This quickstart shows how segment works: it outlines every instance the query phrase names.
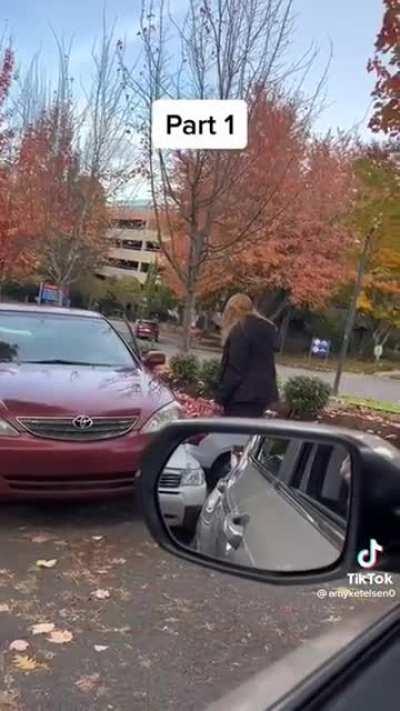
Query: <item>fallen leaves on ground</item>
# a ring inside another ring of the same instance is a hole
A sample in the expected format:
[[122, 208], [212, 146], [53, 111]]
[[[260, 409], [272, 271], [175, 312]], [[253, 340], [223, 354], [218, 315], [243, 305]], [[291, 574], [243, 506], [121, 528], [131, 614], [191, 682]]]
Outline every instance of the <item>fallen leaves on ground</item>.
[[107, 590], [101, 589], [97, 589], [90, 595], [93, 597], [100, 600], [108, 599], [110, 596], [110, 592]]
[[39, 568], [44, 568], [49, 569], [54, 567], [57, 563], [57, 559], [52, 559], [48, 560], [37, 560], [35, 565]]
[[19, 697], [20, 693], [16, 691], [0, 691], [0, 707], [1, 711], [21, 711], [21, 706], [18, 702]]
[[32, 543], [42, 544], [43, 543], [48, 542], [51, 540], [51, 536], [47, 534], [41, 533], [43, 534], [39, 534], [33, 537], [31, 540]]
[[8, 604], [6, 603], [1, 603], [0, 606], [0, 612], [10, 612], [10, 608]]
[[142, 658], [139, 663], [142, 667], [147, 669], [151, 668], [152, 664], [150, 660], [145, 658]]
[[86, 693], [92, 691], [100, 681], [100, 673], [92, 673], [94, 674], [82, 676], [75, 684], [81, 691]]
[[46, 622], [42, 623], [38, 623], [32, 626], [32, 634], [34, 635], [43, 634], [47, 634], [51, 632], [55, 629], [55, 627], [54, 623], [49, 623]]
[[200, 397], [192, 397], [178, 390], [174, 390], [174, 395], [184, 410], [187, 417], [214, 417], [221, 413], [218, 405], [212, 400]]
[[25, 641], [27, 640], [18, 639], [10, 643], [9, 648], [10, 649], [8, 650], [21, 652], [26, 650], [29, 646], [29, 642]]
[[102, 540], [104, 537], [101, 535], [94, 535], [93, 537], [92, 535], [92, 540], [97, 542]]
[[57, 644], [62, 644], [71, 642], [73, 639], [73, 635], [70, 631], [66, 630], [56, 630], [58, 629], [52, 631], [47, 639], [50, 642]]
[[16, 668], [22, 671], [27, 672], [35, 671], [41, 669], [48, 669], [48, 667], [45, 663], [37, 661], [37, 660], [27, 655], [16, 655], [13, 659], [13, 663]]
[[324, 619], [321, 620], [321, 623], [329, 623], [333, 624], [338, 622], [342, 620], [342, 617], [333, 615], [330, 615], [328, 618]]
[[102, 652], [108, 649], [108, 645], [94, 645], [94, 650], [97, 652]]

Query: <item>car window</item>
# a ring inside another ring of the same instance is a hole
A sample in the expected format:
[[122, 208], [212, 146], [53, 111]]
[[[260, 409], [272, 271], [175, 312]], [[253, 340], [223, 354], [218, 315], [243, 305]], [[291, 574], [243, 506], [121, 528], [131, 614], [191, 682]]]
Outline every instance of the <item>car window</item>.
[[284, 458], [289, 446], [289, 440], [278, 438], [272, 438], [266, 437], [261, 440], [256, 458], [258, 462], [264, 470], [274, 477], [278, 477]]
[[132, 367], [135, 363], [129, 350], [111, 326], [104, 319], [36, 312], [28, 313], [2, 312], [0, 316], [0, 360], [21, 362], [66, 361], [92, 365], [101, 365], [113, 367]]
[[132, 350], [137, 358], [140, 359], [140, 348], [137, 340], [134, 333], [129, 330], [128, 327], [124, 321], [113, 321], [113, 327], [131, 350]]
[[313, 445], [311, 451], [308, 452], [307, 460], [303, 469], [301, 479], [294, 477], [290, 486], [297, 489], [316, 505], [327, 512], [341, 518], [345, 517], [349, 503], [350, 489], [350, 473], [351, 463], [349, 455], [342, 446]]

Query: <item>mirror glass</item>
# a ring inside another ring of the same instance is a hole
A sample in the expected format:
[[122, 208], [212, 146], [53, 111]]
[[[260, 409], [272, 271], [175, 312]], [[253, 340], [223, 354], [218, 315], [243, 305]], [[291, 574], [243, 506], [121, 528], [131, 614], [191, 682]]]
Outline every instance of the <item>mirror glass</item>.
[[232, 564], [269, 571], [298, 572], [325, 568], [336, 562], [343, 550], [350, 508], [352, 461], [347, 448], [327, 440], [312, 441], [305, 431], [304, 438], [280, 438], [275, 435], [253, 435], [211, 433], [194, 437], [181, 443], [173, 453], [160, 475], [158, 482], [159, 507], [171, 536], [192, 550]]

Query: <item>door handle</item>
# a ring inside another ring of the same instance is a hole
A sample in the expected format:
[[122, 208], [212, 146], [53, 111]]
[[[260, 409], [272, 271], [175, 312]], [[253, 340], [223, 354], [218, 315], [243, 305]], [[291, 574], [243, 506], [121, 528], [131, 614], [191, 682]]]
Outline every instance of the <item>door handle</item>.
[[236, 550], [242, 542], [244, 533], [244, 529], [250, 519], [250, 514], [244, 513], [242, 514], [227, 514], [224, 520], [223, 529], [224, 527], [224, 532], [227, 542]]

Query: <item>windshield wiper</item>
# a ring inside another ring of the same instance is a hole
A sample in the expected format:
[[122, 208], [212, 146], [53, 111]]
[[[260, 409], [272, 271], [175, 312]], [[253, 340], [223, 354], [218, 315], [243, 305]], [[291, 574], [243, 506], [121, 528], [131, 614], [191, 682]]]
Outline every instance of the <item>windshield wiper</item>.
[[63, 359], [41, 359], [39, 360], [27, 360], [19, 361], [20, 363], [43, 364], [55, 364], [70, 365], [85, 366], [89, 366], [106, 365], [104, 364], [90, 363], [82, 361], [78, 361]]

